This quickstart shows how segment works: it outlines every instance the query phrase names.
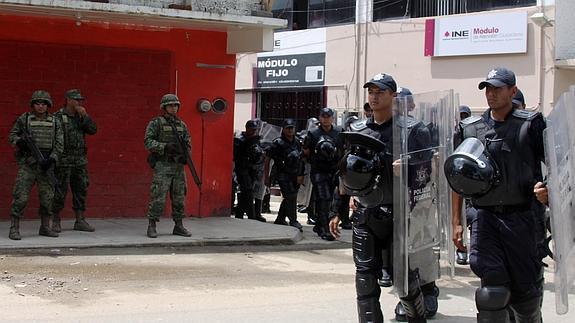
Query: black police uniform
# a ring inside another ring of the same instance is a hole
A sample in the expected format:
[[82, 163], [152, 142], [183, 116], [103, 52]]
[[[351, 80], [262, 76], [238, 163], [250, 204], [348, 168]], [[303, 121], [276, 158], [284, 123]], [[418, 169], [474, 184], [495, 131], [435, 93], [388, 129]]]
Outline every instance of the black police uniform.
[[283, 223], [287, 217], [291, 226], [297, 226], [297, 195], [300, 186], [297, 181], [297, 176], [304, 176], [304, 164], [302, 158], [302, 145], [296, 136], [290, 141], [287, 137], [283, 135], [273, 140], [267, 154], [274, 162], [272, 169], [272, 176], [279, 185], [283, 197], [275, 223]]
[[238, 200], [238, 206], [235, 213], [235, 218], [243, 218], [244, 212], [249, 219], [256, 219], [256, 215], [254, 205], [254, 184], [259, 180], [258, 175], [258, 170], [265, 157], [264, 151], [260, 143], [260, 136], [247, 137], [245, 131], [238, 137], [234, 138], [234, 149], [233, 153], [235, 166], [235, 171], [239, 187]]
[[304, 148], [310, 150], [309, 160], [311, 167], [310, 172], [310, 176], [313, 186], [313, 194], [315, 201], [315, 212], [317, 219], [314, 230], [322, 239], [333, 240], [328, 228], [330, 208], [333, 199], [333, 195], [336, 184], [336, 175], [338, 161], [341, 154], [342, 144], [339, 135], [342, 129], [332, 124], [331, 130], [325, 132], [321, 126], [308, 132], [304, 142]]
[[[386, 145], [385, 151], [379, 154], [382, 165], [379, 173], [383, 198], [380, 205], [373, 207], [365, 207], [360, 204], [357, 211], [352, 214], [353, 227], [353, 252], [356, 269], [356, 288], [359, 318], [359, 322], [383, 322], [383, 316], [379, 302], [381, 291], [377, 281], [382, 276], [381, 269], [386, 260], [382, 258], [382, 250], [391, 249], [393, 230], [393, 203], [394, 199], [393, 188], [393, 119], [378, 125], [371, 116], [370, 118], [352, 124], [352, 130], [378, 139]], [[437, 297], [439, 292], [434, 282], [421, 286], [417, 282], [417, 275], [409, 275], [412, 280], [409, 284], [410, 290], [407, 296], [400, 299], [410, 322], [426, 322], [425, 316], [433, 316], [437, 310]], [[430, 146], [430, 139], [429, 129], [422, 123], [408, 116], [407, 120], [396, 124], [409, 128], [408, 146], [411, 151], [417, 151]], [[430, 163], [432, 157], [427, 155], [417, 159], [425, 159]], [[430, 308], [426, 314], [427, 307], [424, 303], [430, 303]]]
[[480, 117], [470, 117], [461, 122], [461, 141], [473, 136], [483, 142], [488, 153], [498, 166], [500, 174], [500, 182], [486, 194], [471, 200], [473, 206], [477, 212], [471, 224], [470, 255], [470, 266], [474, 273], [481, 278], [481, 286], [476, 293], [476, 303], [479, 313], [477, 322], [507, 322], [506, 309], [508, 305], [515, 311], [516, 322], [540, 322], [540, 303], [542, 295], [542, 263], [537, 251], [537, 240], [534, 233], [537, 228], [533, 206], [533, 186], [541, 177], [540, 164], [544, 159], [543, 132], [546, 124], [541, 114], [523, 110], [513, 109], [502, 122], [492, 120], [489, 109]]

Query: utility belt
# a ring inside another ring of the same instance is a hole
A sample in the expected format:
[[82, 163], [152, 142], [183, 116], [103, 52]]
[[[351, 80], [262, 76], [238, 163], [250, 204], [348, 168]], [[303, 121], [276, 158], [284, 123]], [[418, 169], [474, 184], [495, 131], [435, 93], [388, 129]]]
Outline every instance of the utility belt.
[[532, 207], [531, 203], [527, 203], [529, 204], [510, 205], [488, 206], [473, 206], [477, 209], [481, 209], [486, 210], [492, 213], [501, 214], [508, 214], [518, 212], [524, 212], [530, 210]]
[[357, 225], [366, 225], [369, 229], [377, 238], [383, 242], [387, 243], [391, 237], [393, 233], [393, 210], [392, 205], [379, 205], [381, 206], [366, 209], [362, 212], [355, 212], [359, 213], [356, 219], [355, 218]]

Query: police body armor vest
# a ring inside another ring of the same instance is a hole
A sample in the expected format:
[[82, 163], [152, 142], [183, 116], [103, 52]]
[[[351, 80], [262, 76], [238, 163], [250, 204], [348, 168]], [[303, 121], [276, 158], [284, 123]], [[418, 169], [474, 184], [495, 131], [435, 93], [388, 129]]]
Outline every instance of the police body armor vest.
[[[335, 171], [337, 164], [339, 160], [340, 153], [338, 145], [338, 139], [337, 137], [341, 131], [341, 129], [335, 126], [331, 126], [333, 127], [329, 134], [324, 133], [321, 127], [314, 129], [307, 134], [308, 136], [312, 136], [318, 140], [315, 143], [314, 147], [309, 147], [313, 149], [313, 154], [311, 158], [312, 170], [320, 170], [328, 172]], [[321, 149], [321, 145], [325, 142], [330, 142], [334, 149], [333, 157], [331, 158], [322, 154]]]
[[463, 140], [470, 137], [477, 137], [485, 146], [487, 151], [498, 166], [501, 174], [500, 183], [483, 196], [479, 198], [472, 199], [472, 204], [476, 207], [526, 205], [530, 203], [534, 184], [537, 164], [528, 133], [531, 122], [539, 113], [514, 109], [503, 124], [496, 129], [489, 126], [482, 116], [469, 117], [461, 122]]
[[255, 136], [248, 138], [242, 133], [237, 139], [239, 142], [239, 165], [235, 166], [240, 169], [256, 169], [262, 164], [265, 159], [265, 153], [259, 142], [260, 138], [259, 136]]
[[[394, 177], [392, 164], [394, 160], [393, 149], [393, 127], [389, 127], [385, 133], [371, 129], [367, 125], [367, 120], [364, 119], [353, 123], [350, 125], [351, 131], [359, 132], [373, 137], [383, 142], [386, 146], [385, 151], [380, 154], [380, 157], [383, 161], [384, 167], [381, 168], [382, 184], [383, 196], [382, 205], [393, 205], [393, 181]], [[412, 142], [414, 138], [412, 134], [414, 130], [420, 127], [426, 127], [423, 123], [410, 116], [405, 117], [397, 116], [394, 118], [400, 118], [394, 123], [399, 127], [407, 129], [407, 133], [408, 147], [412, 147], [415, 145]], [[405, 139], [401, 138], [402, 142]]]
[[32, 115], [28, 113], [26, 120], [26, 125], [29, 130], [36, 145], [43, 153], [51, 151], [53, 147], [53, 143], [55, 132], [55, 122], [54, 117], [50, 115], [46, 119], [42, 120], [36, 118]]
[[293, 143], [289, 143], [284, 137], [280, 137], [273, 140], [273, 144], [278, 146], [280, 150], [279, 156], [274, 156], [274, 167], [277, 167], [277, 171], [283, 173], [294, 174], [298, 173], [299, 169], [299, 165], [301, 158], [301, 148], [299, 143], [295, 137]]

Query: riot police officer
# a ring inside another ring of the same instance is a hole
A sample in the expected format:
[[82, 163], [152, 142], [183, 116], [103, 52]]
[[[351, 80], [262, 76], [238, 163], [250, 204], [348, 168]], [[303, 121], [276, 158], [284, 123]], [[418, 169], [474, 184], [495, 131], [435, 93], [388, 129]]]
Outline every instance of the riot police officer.
[[13, 199], [10, 212], [11, 218], [11, 225], [9, 231], [9, 238], [13, 240], [21, 240], [20, 230], [20, 221], [28, 201], [30, 192], [34, 184], [38, 184], [38, 189], [40, 204], [39, 212], [41, 223], [39, 235], [50, 237], [58, 237], [58, 233], [53, 231], [49, 224], [52, 213], [52, 207], [57, 181], [54, 175], [54, 167], [62, 153], [64, 148], [64, 139], [61, 125], [58, 120], [47, 111], [53, 104], [49, 92], [38, 90], [32, 94], [30, 101], [31, 112], [27, 112], [18, 117], [9, 133], [9, 142], [16, 150], [16, 157], [19, 168], [13, 192]]
[[260, 180], [259, 173], [260, 168], [265, 158], [265, 153], [260, 143], [260, 138], [258, 134], [259, 125], [257, 120], [248, 120], [245, 125], [245, 131], [241, 133], [239, 137], [234, 138], [234, 148], [233, 155], [236, 175], [239, 186], [238, 203], [235, 214], [235, 218], [242, 218], [245, 213], [249, 219], [254, 219], [262, 222], [266, 222], [266, 218], [262, 217], [260, 212], [256, 212], [254, 202], [254, 185]]
[[[275, 180], [279, 185], [283, 198], [274, 224], [287, 225], [286, 218], [289, 220], [289, 225], [294, 227], [302, 231], [302, 226], [297, 220], [297, 196], [299, 188], [303, 181], [304, 171], [304, 164], [302, 158], [302, 149], [300, 141], [295, 137], [295, 128], [296, 124], [293, 119], [284, 119], [282, 126], [282, 131], [281, 136], [273, 140], [267, 154], [269, 158], [266, 159], [266, 170], [269, 166], [270, 159], [274, 161], [271, 173]], [[266, 171], [266, 183], [270, 183], [270, 179]]]
[[187, 191], [187, 186], [184, 167], [187, 160], [177, 137], [178, 135], [187, 146], [191, 149], [190, 135], [186, 124], [176, 116], [181, 104], [179, 98], [173, 94], [166, 94], [161, 98], [160, 107], [163, 114], [151, 120], [147, 126], [144, 139], [145, 148], [150, 152], [148, 162], [153, 169], [153, 177], [150, 190], [150, 199], [147, 216], [149, 221], [147, 232], [148, 238], [157, 238], [156, 224], [164, 212], [168, 191], [172, 202], [172, 217], [175, 224], [172, 234], [190, 238], [191, 234], [183, 225], [185, 203], [184, 199]]
[[[380, 73], [363, 86], [368, 89], [369, 103], [373, 111], [373, 116], [350, 125], [354, 132], [350, 135], [346, 135], [346, 152], [341, 162], [342, 168], [341, 186], [360, 201], [356, 207], [361, 211], [353, 213], [353, 251], [356, 270], [356, 287], [359, 322], [383, 322], [383, 315], [379, 301], [381, 290], [377, 280], [382, 277], [383, 260], [382, 251], [391, 247], [393, 229], [394, 179], [397, 173], [398, 161], [393, 161], [393, 105], [397, 92], [397, 85], [392, 76]], [[426, 317], [434, 316], [437, 310], [437, 298], [439, 291], [433, 282], [425, 286], [420, 286], [415, 275], [409, 279], [410, 292], [404, 297], [400, 297], [400, 303], [396, 308], [396, 320], [413, 322], [426, 322]], [[411, 150], [417, 150], [430, 145], [430, 136], [428, 128], [422, 123], [410, 118], [404, 125], [411, 128], [411, 134], [408, 140], [411, 144]], [[340, 234], [338, 227], [340, 220], [336, 215], [330, 222], [330, 232], [337, 238]]]
[[[538, 179], [540, 163], [544, 160], [543, 131], [546, 124], [541, 114], [513, 108], [512, 100], [517, 91], [515, 74], [510, 69], [499, 67], [490, 71], [485, 81], [479, 82], [479, 89], [484, 90], [489, 108], [482, 116], [471, 117], [462, 121], [461, 144], [445, 164], [445, 172], [452, 189], [459, 194], [453, 194], [454, 205], [461, 205], [462, 197], [470, 197], [473, 206], [477, 211], [476, 217], [471, 226], [470, 253], [470, 265], [472, 270], [481, 280], [481, 287], [476, 290], [477, 322], [509, 322], [508, 306], [514, 311], [516, 322], [541, 322], [542, 263], [538, 260], [535, 217], [532, 206], [534, 198], [533, 188]], [[453, 208], [452, 221], [454, 232], [453, 241], [458, 248], [463, 248], [461, 236], [460, 208]], [[483, 151], [481, 158], [468, 159], [470, 148], [474, 147], [473, 140], [480, 142], [484, 148], [476, 151]]]
[[333, 195], [336, 185], [336, 177], [337, 165], [341, 153], [342, 145], [339, 135], [341, 129], [333, 124], [335, 112], [332, 108], [322, 108], [319, 116], [320, 126], [308, 132], [303, 145], [304, 153], [307, 157], [311, 165], [310, 174], [311, 180], [313, 184], [313, 194], [315, 201], [315, 211], [317, 220], [313, 229], [322, 239], [330, 241], [334, 240], [333, 236], [329, 233], [328, 221], [329, 222], [330, 207], [333, 199]]
[[521, 109], [525, 109], [526, 107], [525, 99], [523, 94], [521, 90], [519, 89], [517, 89], [517, 91], [512, 100], [512, 101], [514, 108]]

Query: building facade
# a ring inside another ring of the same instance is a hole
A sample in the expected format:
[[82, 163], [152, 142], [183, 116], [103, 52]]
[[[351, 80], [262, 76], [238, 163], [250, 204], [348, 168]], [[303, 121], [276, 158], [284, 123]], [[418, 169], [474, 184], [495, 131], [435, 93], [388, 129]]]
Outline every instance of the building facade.
[[[147, 153], [143, 143], [144, 131], [149, 120], [160, 113], [160, 98], [167, 93], [177, 93], [182, 103], [179, 115], [188, 125], [192, 139], [192, 156], [203, 184], [201, 192], [189, 179], [185, 213], [194, 217], [229, 216], [231, 184], [235, 65], [237, 53], [271, 50], [274, 28], [285, 28], [285, 21], [270, 17], [256, 0], [232, 1], [164, 1], [117, 0], [79, 1], [16, 0], [0, 2], [0, 114], [0, 198], [0, 218], [8, 218], [17, 166], [7, 139], [9, 130], [17, 116], [29, 110], [30, 95], [36, 88], [50, 91], [55, 102], [54, 111], [64, 104], [64, 92], [71, 88], [79, 88], [87, 99], [85, 103], [88, 112], [98, 124], [98, 134], [87, 138], [90, 182], [87, 204], [89, 217], [143, 217], [146, 213], [152, 172], [146, 162]], [[227, 101], [228, 110], [201, 112], [196, 106], [201, 99]], [[34, 191], [25, 217], [37, 218], [37, 195]], [[71, 216], [71, 201], [67, 200], [65, 216]]]
[[[477, 89], [477, 84], [484, 79], [488, 71], [497, 66], [505, 66], [515, 71], [519, 88], [525, 93], [528, 108], [548, 113], [559, 95], [575, 82], [572, 59], [556, 57], [556, 48], [564, 48], [568, 57], [575, 49], [571, 28], [574, 20], [568, 17], [572, 4], [566, 0], [546, 1], [525, 0], [513, 1], [433, 0], [372, 1], [368, 0], [310, 1], [284, 0], [274, 2], [273, 15], [288, 19], [288, 28], [276, 32], [274, 53], [238, 55], [235, 128], [239, 130], [246, 119], [256, 116], [275, 124], [279, 117], [295, 117], [303, 126], [305, 118], [316, 116], [319, 107], [327, 106], [337, 109], [339, 117], [349, 113], [360, 113], [368, 95], [361, 85], [373, 75], [383, 72], [393, 75], [399, 86], [409, 87], [414, 93], [453, 89], [458, 93], [460, 103], [468, 105], [476, 112], [486, 109], [485, 94]], [[301, 55], [323, 52], [321, 82], [314, 84], [306, 83], [301, 73], [300, 81], [294, 81], [289, 69], [287, 78], [281, 73], [267, 72], [288, 81], [274, 83], [262, 76], [262, 59], [272, 56], [278, 65], [284, 56], [291, 60]], [[560, 35], [555, 30], [563, 30]]]

